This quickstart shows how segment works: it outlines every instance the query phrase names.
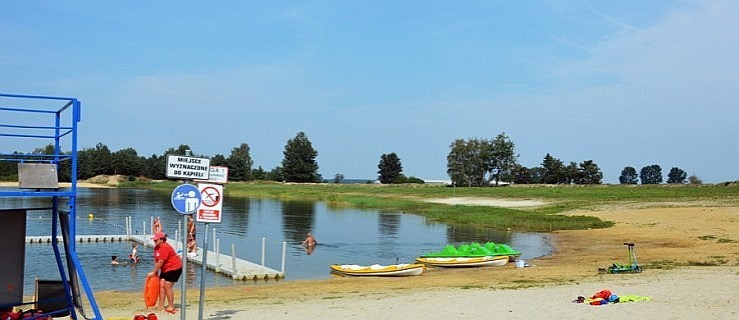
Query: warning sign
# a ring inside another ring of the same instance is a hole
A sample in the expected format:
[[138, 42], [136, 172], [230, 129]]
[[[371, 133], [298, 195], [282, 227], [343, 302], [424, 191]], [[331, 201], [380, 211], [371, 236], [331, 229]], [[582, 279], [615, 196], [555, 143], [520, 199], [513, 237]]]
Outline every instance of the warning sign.
[[197, 210], [196, 217], [196, 221], [200, 222], [213, 223], [211, 222], [221, 223], [223, 191], [223, 186], [215, 184], [198, 184], [198, 188], [200, 193], [201, 199], [200, 205]]

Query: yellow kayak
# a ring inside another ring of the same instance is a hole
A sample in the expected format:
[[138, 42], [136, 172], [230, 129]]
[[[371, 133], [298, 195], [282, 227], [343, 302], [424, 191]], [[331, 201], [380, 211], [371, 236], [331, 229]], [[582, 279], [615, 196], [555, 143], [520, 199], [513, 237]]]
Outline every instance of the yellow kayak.
[[409, 264], [379, 265], [377, 264], [369, 266], [351, 265], [338, 265], [330, 265], [331, 272], [336, 274], [354, 276], [412, 276], [419, 275], [424, 272], [425, 266], [422, 264]]
[[482, 257], [420, 257], [416, 259], [417, 262], [432, 266], [441, 267], [469, 267], [492, 266], [502, 266], [509, 262], [509, 256], [484, 256]]

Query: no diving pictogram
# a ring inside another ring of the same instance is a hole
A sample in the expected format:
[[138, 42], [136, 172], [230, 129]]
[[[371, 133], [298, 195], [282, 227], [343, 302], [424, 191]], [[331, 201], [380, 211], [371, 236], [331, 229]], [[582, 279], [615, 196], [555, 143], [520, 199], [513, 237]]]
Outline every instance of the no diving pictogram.
[[221, 195], [218, 189], [209, 186], [202, 189], [201, 194], [201, 204], [208, 207], [214, 207], [218, 205], [221, 199]]

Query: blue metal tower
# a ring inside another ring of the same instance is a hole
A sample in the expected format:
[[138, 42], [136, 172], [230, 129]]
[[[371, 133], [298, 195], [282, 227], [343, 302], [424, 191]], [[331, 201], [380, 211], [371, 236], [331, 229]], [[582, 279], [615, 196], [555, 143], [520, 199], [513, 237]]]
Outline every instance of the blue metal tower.
[[[47, 314], [54, 316], [68, 315], [73, 319], [78, 319], [78, 313], [87, 319], [81, 301], [80, 285], [83, 290], [95, 319], [103, 319], [76, 252], [77, 178], [78, 161], [77, 154], [78, 124], [80, 120], [80, 101], [74, 98], [5, 94], [0, 93], [0, 164], [9, 163], [18, 167], [18, 188], [0, 188], [0, 197], [33, 197], [49, 199], [48, 207], [36, 208], [0, 208], [0, 220], [5, 216], [20, 216], [17, 224], [0, 222], [1, 233], [18, 234], [14, 239], [23, 238], [22, 242], [14, 240], [4, 242], [18, 242], [17, 248], [25, 248], [25, 215], [27, 211], [40, 210], [50, 211], [52, 216], [51, 231], [52, 246], [60, 278], [58, 292], [51, 297], [39, 295], [38, 281], [34, 301], [23, 301], [23, 261], [19, 261], [21, 274], [17, 274], [18, 267], [1, 268], [3, 285], [7, 292], [0, 294], [0, 309], [30, 304], [47, 306], [56, 305], [56, 310], [42, 310]], [[59, 187], [60, 176], [64, 180], [69, 179], [69, 187]], [[38, 150], [25, 153], [15, 150], [11, 153], [11, 148]], [[64, 255], [60, 250], [59, 237], [64, 240], [61, 245]], [[17, 286], [17, 279], [20, 279], [20, 290]]]

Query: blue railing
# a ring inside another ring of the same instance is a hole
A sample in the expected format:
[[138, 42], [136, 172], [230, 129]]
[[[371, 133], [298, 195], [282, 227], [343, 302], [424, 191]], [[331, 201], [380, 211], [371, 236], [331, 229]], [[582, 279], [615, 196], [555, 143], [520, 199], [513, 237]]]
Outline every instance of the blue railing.
[[[29, 163], [46, 163], [56, 165], [57, 173], [62, 169], [61, 163], [69, 162], [63, 169], [68, 170], [70, 187], [66, 188], [46, 188], [24, 189], [19, 188], [0, 190], [0, 197], [49, 197], [51, 202], [52, 220], [51, 231], [53, 249], [57, 266], [66, 295], [67, 310], [72, 319], [77, 319], [77, 312], [85, 316], [79, 295], [79, 285], [83, 287], [85, 294], [96, 319], [102, 319], [98, 306], [77, 255], [75, 243], [76, 232], [77, 196], [77, 154], [78, 124], [81, 118], [80, 101], [74, 98], [8, 94], [0, 94], [0, 162]], [[47, 147], [44, 154], [37, 151], [25, 152], [6, 148], [30, 147]], [[57, 229], [62, 231], [64, 258], [57, 242]], [[36, 303], [41, 301], [24, 302], [20, 300], [17, 305]], [[22, 210], [37, 210], [37, 208], [10, 208]], [[60, 311], [53, 311], [54, 315]], [[69, 148], [65, 153], [64, 148]]]

